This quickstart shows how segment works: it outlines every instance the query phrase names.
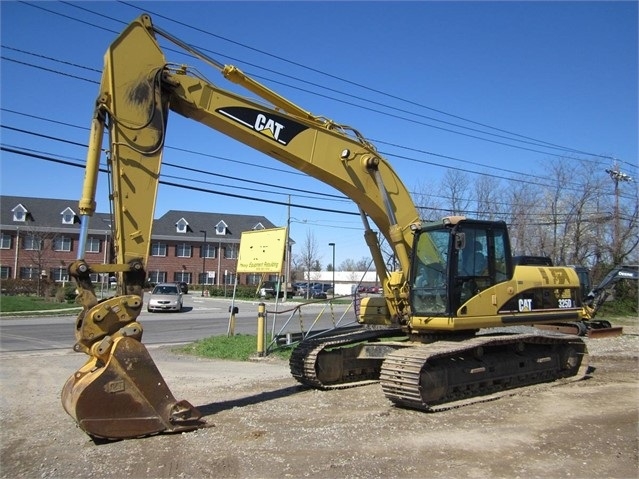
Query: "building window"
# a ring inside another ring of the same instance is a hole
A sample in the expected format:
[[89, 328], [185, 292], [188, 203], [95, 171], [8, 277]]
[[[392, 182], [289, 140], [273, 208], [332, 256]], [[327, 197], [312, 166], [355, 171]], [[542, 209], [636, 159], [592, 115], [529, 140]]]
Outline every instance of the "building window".
[[71, 251], [72, 242], [70, 237], [60, 236], [53, 239], [53, 251], [62, 251], [67, 252]]
[[38, 251], [42, 249], [42, 239], [38, 236], [34, 234], [26, 234], [23, 239], [23, 250], [31, 250]]
[[5, 266], [0, 266], [0, 279], [10, 279], [11, 277], [11, 267]]
[[235, 259], [237, 258], [238, 250], [238, 245], [234, 244], [229, 244], [225, 246], [224, 250], [224, 258], [227, 259]]
[[164, 257], [167, 256], [167, 245], [164, 243], [152, 243], [151, 248], [151, 255], [154, 256]]
[[86, 252], [95, 253], [99, 253], [100, 251], [101, 239], [99, 238], [93, 237], [89, 237], [87, 240], [86, 248]]
[[220, 221], [216, 226], [215, 229], [216, 235], [225, 235], [227, 230], [227, 225], [224, 221]]
[[179, 257], [185, 257], [190, 258], [191, 256], [191, 245], [189, 244], [184, 243], [180, 244], [176, 244], [176, 256]]
[[12, 238], [9, 234], [1, 233], [0, 236], [0, 249], [11, 249], [12, 239]]
[[61, 214], [62, 219], [62, 223], [68, 225], [74, 224], [75, 218], [76, 216], [74, 212], [71, 208], [66, 208]]
[[177, 233], [187, 233], [188, 229], [188, 222], [183, 218], [181, 218], [176, 224], [176, 229]]
[[198, 274], [199, 280], [199, 284], [215, 284], [215, 272], [214, 272], [210, 275], [210, 277], [208, 272], [203, 272], [205, 273], [200, 273]]
[[27, 213], [27, 209], [23, 206], [20, 204], [18, 205], [12, 209], [13, 217], [13, 221], [18, 222], [24, 222], [26, 221]]
[[[51, 279], [56, 282], [68, 282], [69, 280], [68, 272], [66, 268], [65, 268], [59, 267], [61, 268], [52, 268], [51, 271]], [[96, 278], [97, 280], [97, 275]]]
[[179, 272], [174, 273], [174, 281], [179, 282], [185, 282], [189, 284], [191, 283], [191, 273], [183, 271], [179, 271]]
[[39, 269], [36, 267], [21, 267], [20, 270], [20, 279], [34, 280], [38, 278], [39, 273]]
[[232, 272], [228, 272], [225, 276], [225, 280], [224, 280], [226, 285], [233, 285], [235, 282], [236, 274]]
[[247, 285], [257, 285], [260, 283], [262, 274], [253, 273], [247, 275]]
[[148, 281], [155, 284], [159, 283], [166, 282], [167, 274], [166, 272], [162, 271], [150, 271], [148, 274]]
[[201, 253], [200, 257], [207, 258], [212, 258], [212, 259], [216, 258], [216, 247], [211, 244], [207, 244], [201, 246]]

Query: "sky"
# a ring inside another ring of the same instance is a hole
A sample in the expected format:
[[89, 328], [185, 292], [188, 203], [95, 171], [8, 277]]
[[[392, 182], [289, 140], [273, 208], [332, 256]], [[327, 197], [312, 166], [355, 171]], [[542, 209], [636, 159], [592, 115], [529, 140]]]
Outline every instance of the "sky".
[[[128, 23], [144, 12], [151, 14], [154, 24], [224, 64], [232, 64], [306, 110], [356, 129], [375, 144], [411, 192], [426, 188], [434, 193], [448, 168], [461, 169], [474, 177], [488, 173], [506, 178], [544, 176], [549, 161], [568, 161], [572, 158], [592, 159], [608, 169], [616, 162], [625, 173], [638, 178], [638, 10], [638, 2], [301, 2], [205, 2], [0, 2], [1, 61], [0, 66], [0, 194], [9, 195], [80, 199], [89, 126], [97, 94], [105, 50]], [[160, 186], [155, 218], [172, 209], [218, 213], [263, 215], [279, 227], [291, 223], [291, 237], [300, 245], [310, 233], [317, 244], [322, 266], [332, 263], [331, 243], [335, 243], [335, 264], [371, 256], [362, 238], [362, 227], [355, 205], [332, 188], [197, 123], [174, 114], [169, 119], [162, 179], [209, 190], [203, 193], [170, 186]], [[165, 54], [170, 61], [193, 64], [212, 84], [239, 92], [215, 70], [166, 45]], [[108, 212], [107, 177], [99, 178], [98, 212]]]

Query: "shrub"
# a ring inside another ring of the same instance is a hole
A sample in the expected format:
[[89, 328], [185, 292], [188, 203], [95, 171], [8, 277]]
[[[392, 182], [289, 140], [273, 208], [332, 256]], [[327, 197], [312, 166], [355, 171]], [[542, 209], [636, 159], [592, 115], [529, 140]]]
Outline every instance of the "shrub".
[[2, 294], [11, 295], [33, 295], [37, 293], [37, 281], [32, 280], [14, 279], [6, 279], [2, 281]]

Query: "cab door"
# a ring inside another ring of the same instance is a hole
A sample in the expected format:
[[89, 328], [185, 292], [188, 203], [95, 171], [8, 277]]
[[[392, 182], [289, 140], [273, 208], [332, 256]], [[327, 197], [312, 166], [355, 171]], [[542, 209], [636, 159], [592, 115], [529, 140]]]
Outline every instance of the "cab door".
[[506, 281], [512, 274], [512, 267], [509, 240], [505, 224], [501, 222], [472, 221], [468, 220], [458, 224], [452, 233], [451, 250], [451, 310], [456, 312], [465, 302], [485, 289], [500, 282]]

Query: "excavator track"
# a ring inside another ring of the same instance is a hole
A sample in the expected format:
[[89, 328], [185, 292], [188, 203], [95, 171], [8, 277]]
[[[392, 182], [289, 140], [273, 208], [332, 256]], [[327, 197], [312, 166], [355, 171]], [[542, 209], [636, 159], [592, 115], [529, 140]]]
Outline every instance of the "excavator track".
[[325, 390], [346, 388], [378, 382], [383, 358], [360, 358], [361, 350], [356, 346], [364, 343], [369, 344], [378, 340], [395, 336], [405, 336], [401, 329], [392, 328], [390, 329], [369, 329], [304, 340], [293, 350], [289, 362], [291, 373], [296, 380], [302, 384], [316, 389]]
[[486, 400], [489, 395], [517, 388], [568, 378], [582, 379], [588, 368], [586, 344], [578, 337], [561, 335], [517, 334], [498, 336], [480, 336], [459, 342], [447, 341], [402, 348], [389, 354], [383, 364], [380, 375], [380, 383], [387, 398], [396, 405], [408, 408], [433, 412], [460, 406], [465, 403]]

